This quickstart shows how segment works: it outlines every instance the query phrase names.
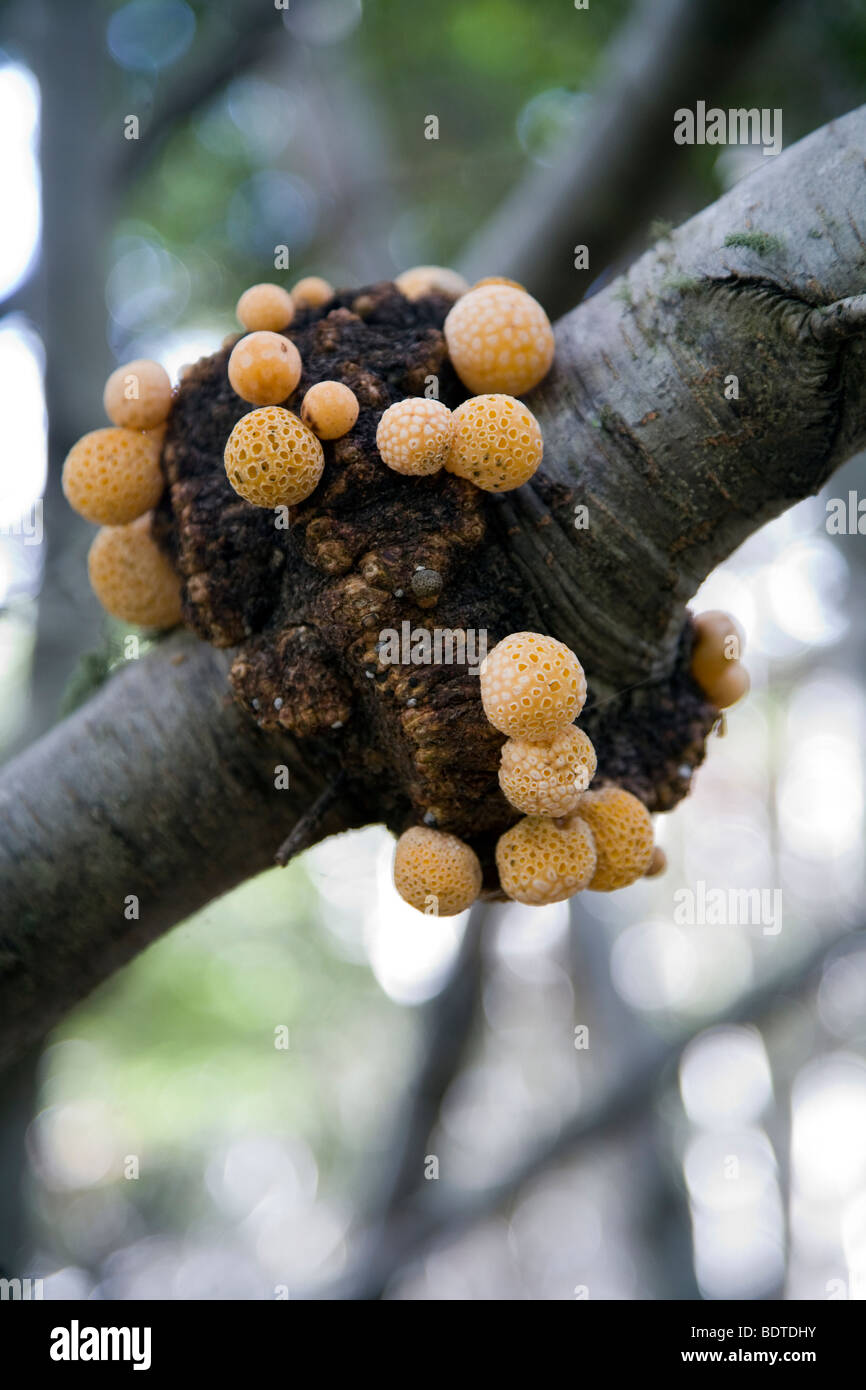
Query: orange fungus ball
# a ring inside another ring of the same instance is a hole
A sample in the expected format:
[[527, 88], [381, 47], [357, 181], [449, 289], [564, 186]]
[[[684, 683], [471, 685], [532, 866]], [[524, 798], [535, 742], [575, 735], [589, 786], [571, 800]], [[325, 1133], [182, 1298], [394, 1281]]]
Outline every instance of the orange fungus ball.
[[666, 871], [668, 862], [665, 852], [660, 846], [656, 845], [653, 850], [649, 865], [645, 872], [645, 878], [654, 878], [660, 876]]
[[234, 427], [225, 446], [224, 461], [228, 480], [238, 494], [253, 505], [264, 508], [297, 504], [310, 495], [318, 484], [324, 467], [324, 455], [318, 439], [297, 416], [284, 408], [273, 406], [252, 411], [241, 418]]
[[551, 637], [531, 632], [518, 632], [510, 635], [497, 644], [483, 661], [480, 672], [481, 697], [485, 713], [491, 724], [509, 737], [539, 741], [552, 739], [579, 715], [586, 698], [586, 682], [582, 666], [572, 651], [564, 644]]
[[260, 283], [248, 288], [241, 296], [237, 303], [236, 312], [239, 321], [247, 331], [257, 331], [262, 330], [278, 332], [286, 328], [292, 321], [295, 311], [295, 304], [291, 295], [282, 287], [268, 283]]
[[468, 282], [457, 272], [445, 267], [425, 265], [406, 270], [396, 277], [395, 283], [405, 297], [411, 301], [417, 300], [429, 294], [437, 292], [456, 298], [464, 294], [469, 288]]
[[490, 285], [505, 285], [525, 292], [525, 287], [521, 283], [507, 277], [499, 276], [488, 276], [478, 280], [471, 288], [475, 289]]
[[640, 800], [623, 788], [611, 786], [596, 792], [586, 792], [576, 812], [568, 821], [569, 826], [581, 820], [589, 825], [596, 843], [597, 867], [589, 887], [594, 891], [612, 891], [629, 885], [646, 874], [652, 860], [654, 844], [652, 822], [648, 811]]
[[742, 656], [745, 640], [741, 627], [729, 614], [716, 610], [697, 614], [694, 620], [695, 633], [691, 662], [691, 673], [702, 688], [706, 688], [732, 667]]
[[565, 900], [588, 886], [595, 870], [596, 854], [592, 833], [585, 824], [577, 821], [567, 828], [560, 827], [552, 819], [528, 815], [500, 837], [495, 852], [496, 863], [502, 888], [509, 898], [525, 904], [541, 906]]
[[301, 279], [292, 287], [291, 296], [296, 308], [319, 308], [331, 300], [335, 294], [334, 288], [327, 280], [317, 276], [309, 276]]
[[446, 463], [447, 470], [467, 479], [483, 490], [493, 492], [512, 490], [524, 484], [537, 470], [543, 456], [543, 441], [540, 428], [534, 415], [523, 403], [508, 395], [488, 394], [469, 398], [453, 412], [453, 435]]
[[90, 583], [98, 599], [107, 612], [120, 620], [142, 626], [164, 629], [175, 626], [181, 620], [181, 593], [180, 578], [153, 539], [150, 530], [151, 517], [149, 513], [126, 525], [103, 527], [96, 536], [89, 551], [88, 568]]
[[736, 703], [748, 693], [751, 683], [747, 669], [741, 663], [734, 663], [705, 689], [706, 696], [718, 709], [726, 709]]
[[549, 320], [541, 305], [523, 290], [507, 285], [494, 284], [477, 287], [461, 297], [449, 312], [443, 327], [451, 361], [461, 380], [473, 393], [500, 392], [519, 396], [536, 386], [548, 372], [554, 357], [554, 336]]
[[411, 397], [391, 405], [382, 415], [377, 429], [376, 444], [381, 456], [388, 467], [399, 473], [413, 475], [428, 475], [439, 471], [447, 457], [452, 437], [452, 414], [444, 404], [436, 400], [419, 397]]
[[316, 383], [305, 394], [301, 408], [301, 419], [320, 439], [331, 440], [342, 437], [352, 429], [357, 420], [359, 412], [359, 403], [353, 391], [341, 382], [328, 380]]
[[573, 725], [569, 725], [547, 742], [539, 742], [523, 739], [509, 739], [502, 748], [499, 781], [501, 790], [513, 807], [524, 813], [556, 817], [565, 816], [576, 809], [595, 772], [597, 763], [595, 751], [588, 735]]
[[147, 359], [137, 359], [115, 369], [105, 384], [103, 399], [105, 412], [114, 425], [136, 430], [150, 430], [166, 421], [171, 405], [172, 395], [171, 382], [164, 368], [157, 362]]
[[234, 347], [228, 360], [228, 377], [234, 391], [244, 400], [255, 405], [276, 405], [287, 399], [297, 387], [302, 371], [301, 358], [295, 345], [281, 334], [269, 331], [257, 331], [244, 336]]
[[463, 911], [475, 901], [481, 889], [482, 877], [480, 864], [474, 851], [456, 836], [422, 826], [415, 826], [403, 833], [397, 842], [394, 865], [394, 882], [399, 895], [416, 909], [437, 915], [449, 916]]
[[164, 480], [159, 463], [163, 431], [141, 432], [118, 427], [106, 427], [89, 432], [72, 447], [64, 463], [62, 477], [63, 491], [71, 507], [88, 521], [102, 525], [120, 525], [128, 523], [152, 508], [160, 498], [164, 487]]

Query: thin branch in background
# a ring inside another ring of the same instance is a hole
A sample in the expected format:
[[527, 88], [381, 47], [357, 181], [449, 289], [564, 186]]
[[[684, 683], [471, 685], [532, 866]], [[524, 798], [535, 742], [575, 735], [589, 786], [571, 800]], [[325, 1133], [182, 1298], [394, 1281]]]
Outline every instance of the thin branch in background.
[[444, 1096], [460, 1069], [478, 1018], [483, 972], [482, 944], [486, 925], [490, 922], [493, 909], [482, 903], [476, 903], [471, 910], [460, 947], [446, 983], [426, 1007], [421, 1055], [395, 1126], [389, 1151], [393, 1157], [392, 1166], [385, 1178], [376, 1208], [383, 1219], [390, 1219], [423, 1184], [423, 1169], [430, 1138], [438, 1118]]
[[416, 1068], [394, 1122], [391, 1138], [386, 1151], [391, 1158], [359, 1239], [363, 1252], [359, 1260], [360, 1273], [355, 1291], [349, 1288], [343, 1296], [346, 1300], [372, 1300], [381, 1298], [385, 1290], [384, 1282], [377, 1280], [377, 1271], [387, 1270], [392, 1228], [401, 1224], [404, 1210], [425, 1186], [425, 1165], [430, 1141], [447, 1091], [459, 1073], [479, 1019], [483, 975], [483, 938], [494, 909], [479, 901], [472, 908], [458, 953], [442, 990], [427, 1004], [422, 1027], [423, 1038]]
[[711, 1028], [746, 1022], [762, 1022], [810, 989], [834, 949], [862, 950], [866, 944], [866, 931], [845, 931], [821, 943], [793, 966], [756, 986], [727, 1008], [678, 1033], [673, 1038], [649, 1043], [635, 1065], [629, 1067], [603, 1095], [565, 1119], [554, 1134], [542, 1138], [500, 1179], [477, 1193], [440, 1195], [401, 1210], [400, 1219], [392, 1223], [373, 1256], [367, 1251], [348, 1275], [310, 1297], [331, 1300], [375, 1300], [402, 1271], [434, 1245], [466, 1232], [510, 1205], [526, 1186], [558, 1163], [573, 1159], [582, 1148], [630, 1127], [646, 1113], [663, 1086], [671, 1082], [683, 1051], [698, 1035]]
[[288, 54], [291, 39], [282, 20], [282, 13], [267, 0], [237, 5], [235, 11], [222, 19], [223, 37], [209, 45], [197, 44], [195, 63], [182, 66], [174, 75], [163, 99], [158, 101], [150, 118], [143, 123], [140, 139], [123, 143], [119, 158], [109, 158], [110, 184], [118, 191], [122, 191], [145, 170], [161, 151], [166, 141], [180, 124], [216, 98], [234, 78], [282, 45]]
[[309, 808], [300, 817], [290, 833], [280, 846], [275, 855], [275, 863], [284, 868], [292, 859], [314, 844], [321, 836], [322, 825], [327, 814], [339, 799], [346, 785], [346, 772], [342, 769], [326, 786]]
[[[579, 303], [590, 284], [622, 254], [635, 233], [659, 212], [665, 182], [684, 152], [674, 141], [674, 111], [702, 99], [711, 101], [760, 40], [780, 5], [778, 0], [645, 0], [613, 43], [602, 82], [574, 146], [550, 167], [534, 167], [515, 187], [466, 248], [457, 266], [470, 281], [494, 273], [515, 277], [539, 297], [552, 317]], [[576, 244], [589, 247], [589, 270], [574, 267]]]

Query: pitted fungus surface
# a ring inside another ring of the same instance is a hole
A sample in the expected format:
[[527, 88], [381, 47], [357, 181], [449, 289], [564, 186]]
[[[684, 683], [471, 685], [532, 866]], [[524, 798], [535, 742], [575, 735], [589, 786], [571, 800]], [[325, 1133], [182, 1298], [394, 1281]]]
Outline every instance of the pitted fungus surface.
[[82, 437], [69, 452], [63, 466], [62, 487], [70, 506], [88, 521], [102, 525], [122, 525], [132, 521], [156, 505], [164, 489], [164, 480], [159, 463], [163, 429], [141, 432], [119, 427], [107, 427], [92, 431]]
[[567, 822], [571, 827], [581, 819], [589, 826], [595, 839], [597, 856], [597, 868], [589, 887], [595, 891], [609, 892], [627, 886], [645, 874], [653, 855], [653, 827], [649, 813], [641, 801], [623, 788], [608, 787], [595, 792], [586, 793], [574, 815]]
[[239, 495], [256, 506], [268, 508], [280, 505], [295, 505], [309, 496], [318, 484], [324, 467], [324, 456], [320, 442], [297, 416], [284, 408], [273, 406], [251, 411], [236, 423], [227, 441], [224, 458], [228, 480]]
[[482, 875], [479, 861], [472, 848], [455, 836], [428, 827], [414, 826], [403, 833], [397, 842], [394, 865], [394, 882], [399, 895], [414, 907], [437, 915], [450, 916], [465, 910], [477, 897], [481, 889]]
[[592, 833], [585, 823], [578, 822], [566, 829], [558, 827], [552, 819], [528, 815], [500, 837], [496, 849], [496, 862], [502, 888], [513, 900], [529, 905], [545, 905], [565, 900], [588, 886], [595, 870], [596, 856]]
[[494, 492], [513, 490], [528, 481], [540, 465], [543, 454], [542, 433], [534, 415], [523, 403], [508, 395], [488, 394], [469, 398], [453, 412], [453, 436], [446, 464], [447, 470], [467, 479], [483, 490]]
[[376, 442], [379, 452], [387, 466], [398, 473], [419, 476], [429, 475], [440, 470], [446, 460], [452, 437], [452, 414], [442, 402], [421, 397], [411, 397], [393, 404], [385, 410], [377, 427]]
[[597, 761], [592, 742], [584, 732], [573, 725], [569, 725], [548, 742], [537, 742], [525, 739], [509, 739], [502, 748], [499, 781], [502, 792], [514, 807], [524, 813], [556, 817], [565, 816], [576, 809], [596, 770]]
[[555, 344], [551, 324], [542, 306], [524, 290], [505, 284], [486, 284], [471, 290], [458, 300], [445, 319], [444, 331], [451, 361], [461, 380], [474, 393], [501, 392], [521, 396], [539, 383], [547, 373], [553, 361]]
[[586, 683], [582, 665], [566, 645], [551, 637], [531, 632], [512, 633], [495, 646], [482, 663], [480, 675], [481, 698], [488, 721], [509, 737], [539, 741], [551, 739], [578, 717], [586, 698]]
[[103, 608], [119, 620], [147, 627], [164, 629], [175, 626], [181, 618], [180, 578], [151, 536], [151, 517], [148, 513], [128, 525], [103, 527], [96, 535], [88, 554], [88, 572], [91, 585]]

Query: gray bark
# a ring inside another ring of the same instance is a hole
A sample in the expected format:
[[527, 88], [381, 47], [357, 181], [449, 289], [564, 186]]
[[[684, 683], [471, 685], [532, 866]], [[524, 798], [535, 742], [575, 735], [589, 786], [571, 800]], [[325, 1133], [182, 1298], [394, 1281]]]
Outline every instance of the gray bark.
[[[597, 691], [665, 675], [686, 601], [708, 571], [762, 523], [817, 488], [866, 438], [866, 340], [857, 304], [816, 319], [837, 329], [815, 333], [815, 308], [861, 294], [866, 278], [865, 107], [818, 132], [763, 169], [642, 258], [619, 284], [591, 299], [559, 323], [557, 366], [532, 401], [546, 437], [546, 460], [539, 482], [497, 500], [501, 543], [535, 597], [547, 626], [580, 654]], [[265, 866], [305, 804], [319, 791], [295, 747], [262, 739], [225, 697], [225, 657], [179, 638], [113, 681], [94, 701], [10, 766], [0, 782], [0, 1058], [7, 1058], [45, 1031], [73, 1003], [171, 924]], [[290, 794], [272, 790], [276, 761], [289, 762], [295, 772]], [[321, 833], [353, 824], [353, 807], [337, 803]], [[590, 508], [589, 530], [573, 528], [575, 500]], [[141, 897], [140, 922], [123, 918], [128, 894]], [[724, 377], [739, 375], [740, 399], [725, 400]], [[187, 653], [183, 666], [171, 665], [178, 647]], [[724, 243], [745, 233], [747, 245]]]
[[[687, 602], [709, 572], [761, 525], [821, 487], [833, 471], [866, 442], [866, 336], [860, 295], [866, 286], [866, 107], [816, 132], [764, 166], [643, 256], [625, 275], [559, 322], [555, 367], [531, 401], [544, 431], [546, 476], [569, 487], [567, 502], [541, 515], [533, 489], [502, 497], [502, 505], [512, 526], [515, 561], [530, 575], [543, 574], [548, 555], [562, 560], [546, 573], [551, 629], [578, 651], [595, 681], [617, 688], [666, 673]], [[589, 528], [574, 531], [574, 503], [589, 507]], [[725, 399], [726, 378], [737, 377], [739, 398]]]
[[[99, 694], [4, 770], [0, 795], [0, 1019], [0, 1066], [23, 1045], [40, 1037], [70, 1006], [181, 918], [272, 863], [276, 848], [322, 784], [305, 770], [302, 756], [289, 740], [265, 736], [237, 708], [227, 693], [225, 655], [181, 635], [164, 642], [147, 658], [112, 678]], [[275, 768], [290, 767], [290, 789], [275, 789]], [[344, 813], [324, 822], [327, 830], [339, 829], [351, 819]], [[130, 897], [137, 899], [138, 919], [131, 916]]]

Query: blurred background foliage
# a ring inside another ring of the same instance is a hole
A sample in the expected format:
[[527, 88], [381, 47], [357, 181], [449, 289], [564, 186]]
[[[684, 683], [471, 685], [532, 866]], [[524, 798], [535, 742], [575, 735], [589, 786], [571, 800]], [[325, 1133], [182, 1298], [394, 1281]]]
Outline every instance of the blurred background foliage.
[[[855, 1297], [857, 1270], [866, 1275], [866, 952], [852, 932], [863, 924], [864, 743], [863, 537], [827, 535], [823, 497], [764, 529], [706, 584], [697, 606], [730, 608], [746, 627], [754, 693], [712, 745], [692, 797], [659, 825], [670, 873], [608, 899], [588, 893], [575, 911], [502, 909], [486, 929], [474, 1027], [419, 1158], [438, 1156], [443, 1186], [471, 1203], [546, 1135], [552, 1152], [510, 1193], [387, 1271], [381, 1285], [395, 1298]], [[0, 64], [0, 166], [10, 201], [0, 237], [0, 604], [0, 744], [8, 757], [125, 660], [121, 627], [104, 625], [84, 579], [89, 530], [68, 513], [56, 482], [64, 453], [78, 434], [101, 423], [101, 385], [114, 362], [155, 355], [175, 374], [232, 330], [234, 301], [249, 282], [273, 278], [274, 247], [290, 247], [289, 283], [310, 272], [344, 285], [388, 277], [414, 263], [450, 263], [521, 174], [582, 138], [612, 41], [633, 8], [616, 0], [577, 11], [565, 0], [363, 0], [191, 4], [166, 0], [80, 6], [40, 0], [3, 6]], [[373, 828], [320, 846], [287, 871], [270, 872], [175, 929], [68, 1018], [42, 1056], [27, 1123], [28, 1264], [54, 1296], [269, 1297], [352, 1271], [358, 1225], [378, 1208], [428, 1019], [459, 948], [465, 921], [418, 918], [391, 891], [388, 836]], [[816, 0], [787, 6], [758, 52], [708, 104], [783, 108], [785, 144], [862, 101], [866, 82], [866, 9], [854, 0], [828, 7]], [[699, 883], [782, 889], [785, 919], [778, 937], [755, 926], [682, 926], [673, 919], [676, 889]], [[760, 151], [685, 149], [656, 216], [678, 223], [760, 162]], [[576, 1151], [556, 1150], [555, 1138], [658, 1047], [659, 1076], [632, 1099], [617, 1133], [603, 1120]], [[771, 1018], [736, 1019], [736, 1000], [824, 942], [830, 954]], [[30, 545], [21, 525], [41, 499], [47, 546]], [[12, 1230], [21, 1210], [7, 1169], [1, 1217]], [[859, 457], [825, 496], [864, 487]], [[127, 115], [139, 116], [141, 140], [123, 139]], [[441, 123], [437, 142], [422, 135], [429, 114]], [[739, 1181], [722, 1180], [732, 1156]], [[676, 1041], [697, 1034], [682, 1058]]]

